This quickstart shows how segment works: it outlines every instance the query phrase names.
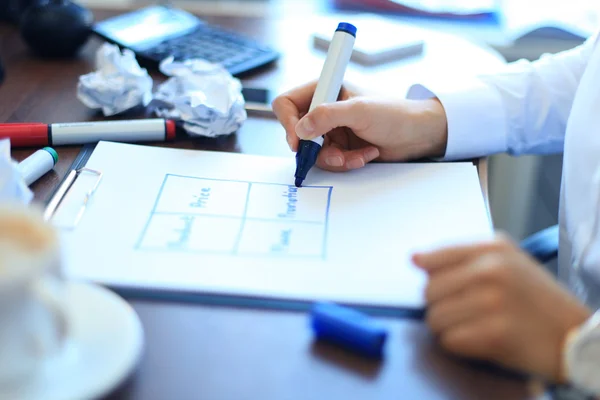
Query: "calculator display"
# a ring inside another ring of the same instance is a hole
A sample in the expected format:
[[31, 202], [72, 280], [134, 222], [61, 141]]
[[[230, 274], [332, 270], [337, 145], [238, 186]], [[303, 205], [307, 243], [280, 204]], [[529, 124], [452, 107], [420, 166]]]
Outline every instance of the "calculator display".
[[198, 18], [180, 9], [173, 9], [166, 7], [155, 6], [146, 8], [141, 10], [116, 17], [97, 23], [94, 28], [96, 32], [116, 43], [122, 46], [133, 49], [137, 51], [142, 51], [155, 45], [169, 38], [180, 36], [192, 31], [202, 23]]
[[177, 62], [193, 59], [201, 59], [221, 65], [234, 76], [252, 71], [275, 61], [279, 56], [279, 52], [249, 36], [208, 23], [183, 10], [168, 6], [151, 6], [139, 9], [101, 21], [94, 25], [93, 32], [102, 39], [133, 51], [141, 66], [159, 70], [160, 63], [172, 56]]

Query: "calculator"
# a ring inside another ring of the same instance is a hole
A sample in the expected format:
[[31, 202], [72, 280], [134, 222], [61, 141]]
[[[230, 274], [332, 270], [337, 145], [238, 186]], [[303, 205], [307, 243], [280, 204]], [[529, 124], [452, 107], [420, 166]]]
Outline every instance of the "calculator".
[[92, 29], [94, 33], [107, 41], [132, 50], [141, 65], [156, 69], [161, 61], [171, 56], [180, 61], [197, 58], [220, 64], [234, 76], [247, 73], [276, 61], [280, 55], [276, 50], [251, 38], [205, 22], [193, 15], [183, 10], [168, 6], [157, 5], [136, 10], [95, 23]]

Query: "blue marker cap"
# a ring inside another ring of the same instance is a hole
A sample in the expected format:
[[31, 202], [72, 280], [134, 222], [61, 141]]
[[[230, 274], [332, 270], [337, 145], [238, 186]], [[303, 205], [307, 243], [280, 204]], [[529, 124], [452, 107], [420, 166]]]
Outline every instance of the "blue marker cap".
[[373, 320], [368, 316], [355, 310], [337, 305], [332, 303], [321, 302], [315, 304], [311, 312], [311, 324], [317, 338], [329, 341], [366, 356], [380, 358], [383, 353], [383, 347], [387, 337], [387, 330], [380, 324]]
[[356, 37], [357, 28], [353, 25], [349, 23], [344, 22], [340, 22], [336, 30], [337, 31], [342, 31], [348, 33], [353, 36]]

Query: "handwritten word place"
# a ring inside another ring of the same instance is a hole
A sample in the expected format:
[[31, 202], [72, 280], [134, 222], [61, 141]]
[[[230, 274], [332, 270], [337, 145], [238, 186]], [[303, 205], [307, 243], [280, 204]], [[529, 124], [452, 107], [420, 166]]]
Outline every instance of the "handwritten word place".
[[323, 225], [318, 223], [286, 222], [255, 220], [246, 220], [238, 250], [238, 254], [243, 255], [300, 256], [307, 256], [322, 257], [324, 250], [324, 240], [325, 230]]

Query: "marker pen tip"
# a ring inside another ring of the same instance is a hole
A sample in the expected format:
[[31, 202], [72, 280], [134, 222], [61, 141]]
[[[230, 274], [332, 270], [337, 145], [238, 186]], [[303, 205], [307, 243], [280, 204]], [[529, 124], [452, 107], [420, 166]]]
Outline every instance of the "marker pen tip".
[[298, 177], [295, 180], [295, 186], [299, 188], [300, 187], [302, 186], [303, 180], [302, 178]]

